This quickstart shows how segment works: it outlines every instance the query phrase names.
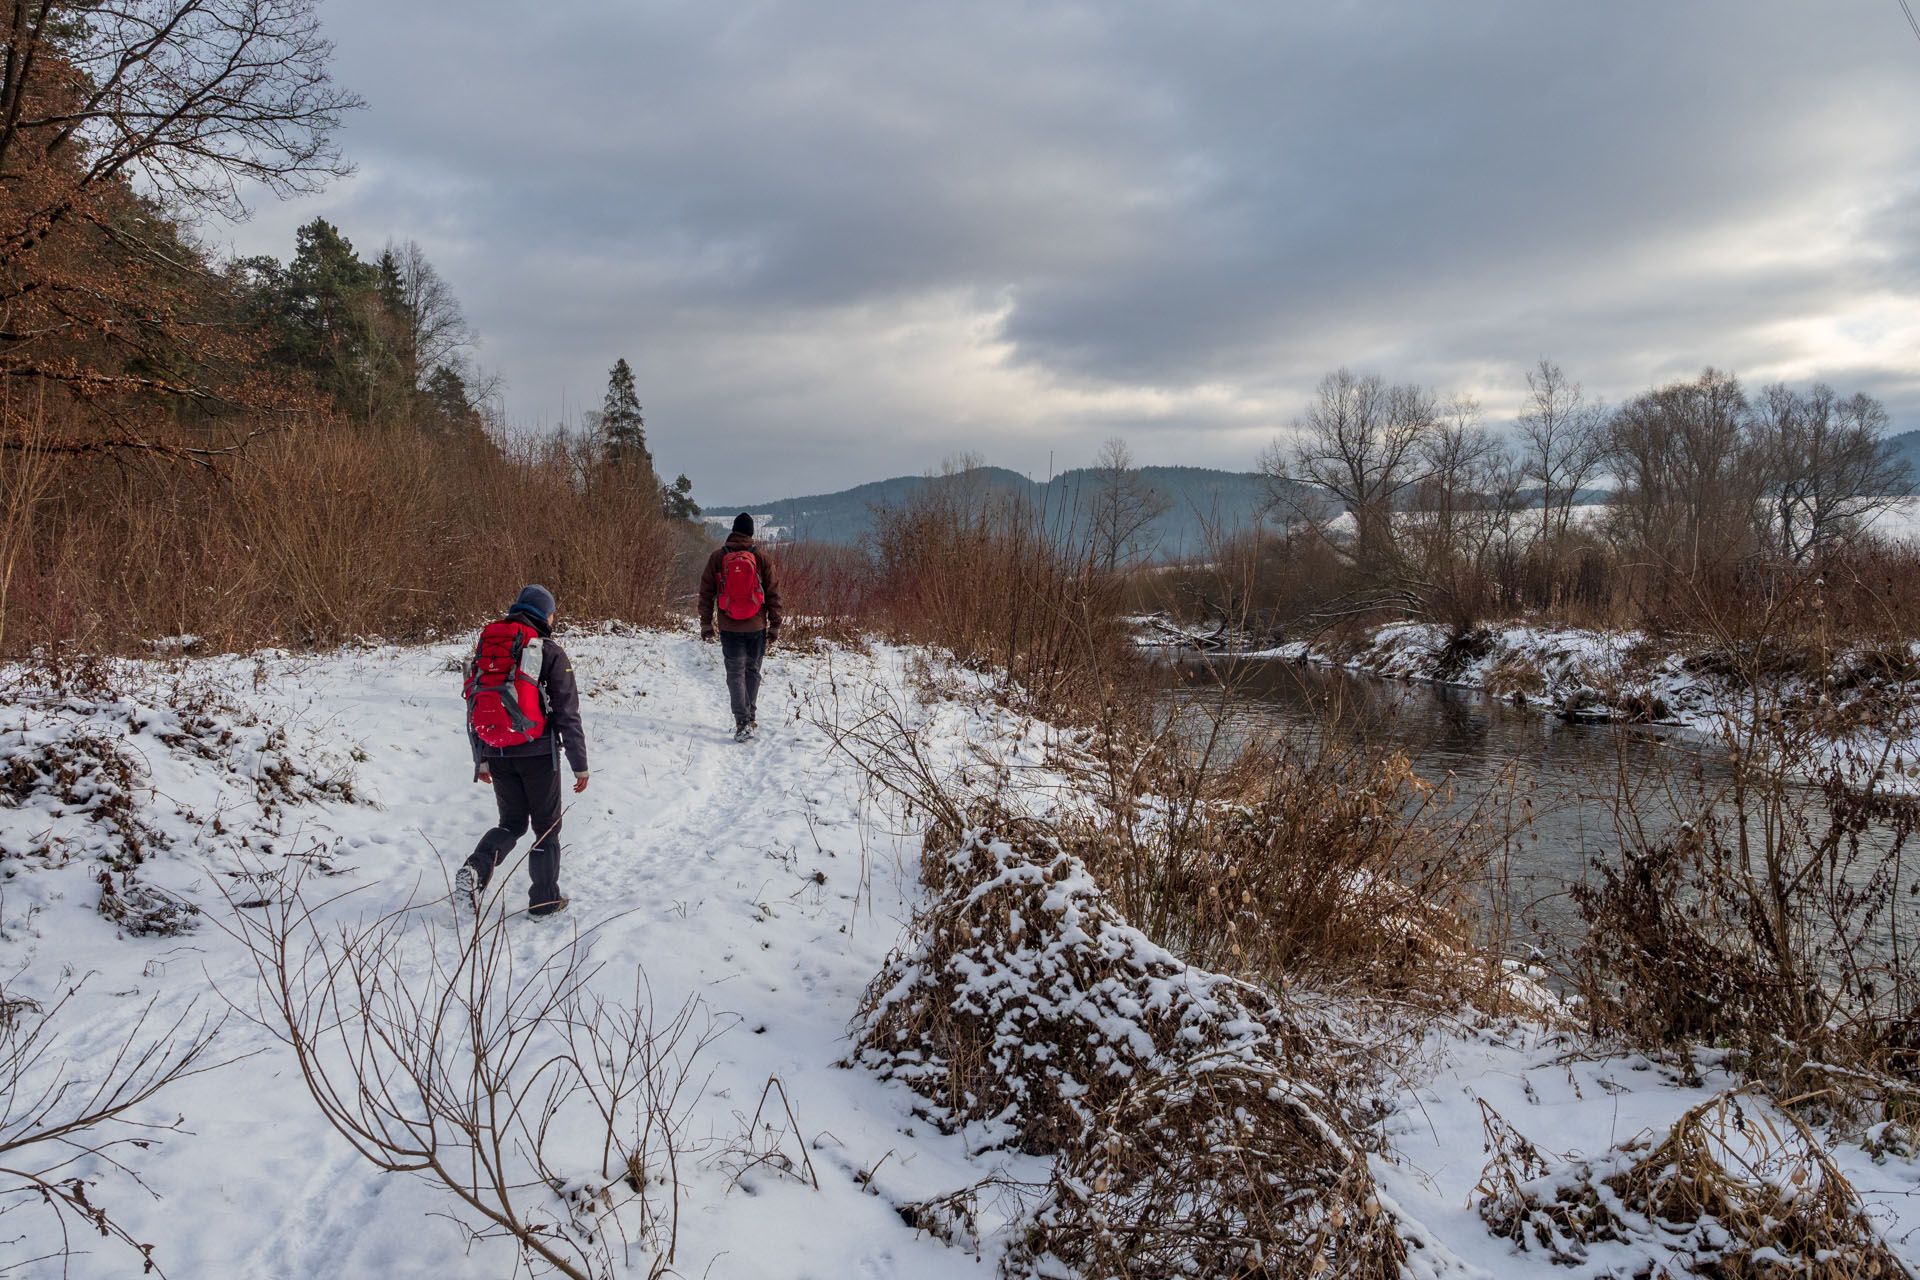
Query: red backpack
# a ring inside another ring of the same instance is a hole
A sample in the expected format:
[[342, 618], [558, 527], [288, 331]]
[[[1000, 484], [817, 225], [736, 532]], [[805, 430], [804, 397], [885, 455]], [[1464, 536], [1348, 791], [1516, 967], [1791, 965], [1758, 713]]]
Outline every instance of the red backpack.
[[488, 624], [481, 631], [473, 659], [469, 662], [463, 690], [467, 705], [468, 725], [480, 741], [496, 749], [526, 744], [543, 736], [546, 726], [544, 696], [539, 684], [544, 649], [538, 630], [522, 621], [502, 620]]
[[718, 605], [728, 616], [737, 621], [747, 621], [759, 612], [764, 602], [757, 559], [751, 550], [736, 550], [724, 554], [719, 572]]

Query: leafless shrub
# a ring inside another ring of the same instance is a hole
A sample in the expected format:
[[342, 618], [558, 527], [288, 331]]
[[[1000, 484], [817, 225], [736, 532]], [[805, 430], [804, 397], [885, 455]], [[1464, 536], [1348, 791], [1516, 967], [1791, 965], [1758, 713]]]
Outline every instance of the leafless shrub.
[[[743, 1122], [740, 1138], [723, 1156], [720, 1163], [731, 1173], [730, 1187], [742, 1185], [757, 1170], [769, 1170], [776, 1176], [790, 1178], [819, 1190], [819, 1178], [784, 1083], [778, 1076], [769, 1076], [752, 1117], [738, 1116]], [[768, 1111], [768, 1105], [777, 1096], [785, 1121], [784, 1125]], [[797, 1161], [788, 1149], [790, 1144], [798, 1155]]]
[[[933, 900], [869, 991], [856, 1025], [859, 1063], [906, 1082], [935, 1105], [929, 1118], [980, 1145], [1008, 1144], [1061, 1155], [1049, 1192], [1002, 1269], [1009, 1276], [1068, 1273], [1090, 1277], [1175, 1274], [1394, 1277], [1404, 1248], [1374, 1195], [1364, 1158], [1347, 1137], [1337, 1101], [1309, 1078], [1333, 1078], [1312, 1060], [1333, 1048], [1330, 1028], [1304, 1025], [1254, 986], [1188, 966], [1129, 926], [1051, 829], [982, 804], [961, 828], [932, 832], [922, 869]], [[966, 1204], [913, 1207], [914, 1219], [951, 1232], [964, 1226]]]
[[308, 1089], [327, 1121], [377, 1170], [417, 1175], [450, 1194], [458, 1219], [473, 1238], [510, 1240], [522, 1261], [579, 1280], [611, 1274], [637, 1247], [652, 1253], [651, 1276], [670, 1266], [677, 1243], [678, 1164], [686, 1149], [686, 1096], [702, 1050], [723, 1029], [692, 1001], [661, 1015], [637, 969], [632, 1006], [614, 1006], [591, 989], [604, 967], [589, 956], [589, 939], [572, 933], [526, 962], [503, 914], [484, 915], [463, 931], [437, 928], [416, 907], [330, 930], [320, 916], [336, 900], [310, 905], [296, 889], [235, 925], [257, 960], [261, 1022], [293, 1051]]
[[1019, 496], [995, 492], [975, 460], [964, 460], [921, 488], [906, 503], [877, 509], [870, 541], [875, 575], [870, 597], [885, 629], [897, 639], [936, 646], [1001, 678], [999, 693], [1008, 701], [1058, 720], [1090, 721], [1123, 700], [1141, 662], [1118, 612], [1119, 588], [1116, 578], [1100, 571], [1091, 554], [1076, 556], [1066, 549], [1077, 545], [1070, 513], [1049, 513]]
[[1913, 1275], [1878, 1235], [1857, 1194], [1804, 1124], [1789, 1112], [1772, 1105], [1764, 1089], [1752, 1085], [1723, 1092], [1684, 1113], [1660, 1143], [1629, 1143], [1592, 1162], [1545, 1155], [1482, 1103], [1491, 1158], [1476, 1189], [1479, 1211], [1493, 1233], [1570, 1266], [1588, 1261], [1590, 1246], [1605, 1240], [1642, 1250], [1645, 1268], [1676, 1261], [1687, 1273], [1745, 1280], [1800, 1276], [1855, 1280]]
[[164, 1274], [150, 1244], [136, 1241], [100, 1196], [102, 1166], [139, 1184], [139, 1174], [125, 1162], [134, 1150], [148, 1150], [160, 1134], [180, 1132], [182, 1122], [156, 1124], [136, 1118], [141, 1109], [175, 1082], [227, 1065], [209, 1058], [222, 1022], [197, 1016], [191, 1006], [166, 1026], [156, 1025], [151, 1001], [111, 1047], [76, 1064], [62, 1049], [62, 1030], [82, 983], [76, 983], [48, 1005], [0, 992], [0, 1215], [40, 1209], [54, 1218], [58, 1244], [41, 1256], [0, 1265], [0, 1275], [39, 1265], [64, 1269], [65, 1260], [81, 1251], [76, 1234], [113, 1240], [140, 1256], [142, 1273]]
[[1077, 860], [1048, 832], [989, 807], [977, 811], [963, 828], [931, 832], [922, 868], [932, 896], [906, 944], [870, 986], [856, 1023], [857, 1061], [887, 1076], [904, 1080], [937, 1105], [943, 1127], [974, 1126], [970, 1136], [987, 1146], [1008, 1142], [1035, 1153], [1068, 1149], [1081, 1140], [1129, 1080], [1209, 1049], [1290, 1062], [1304, 1050], [1303, 1037], [1277, 1005], [1248, 985], [1188, 967], [1127, 924]]
[[1622, 852], [1574, 895], [1589, 929], [1576, 955], [1581, 992], [1592, 1025], [1650, 1049], [1709, 1040], [1732, 1048], [1737, 1067], [1823, 1109], [1910, 1093], [1915, 1082], [1907, 1046], [1920, 995], [1914, 964], [1908, 844], [1920, 824], [1920, 801], [1911, 793], [1906, 758], [1920, 729], [1920, 689], [1849, 661], [1824, 615], [1820, 581], [1808, 576], [1799, 591], [1732, 604], [1699, 602], [1715, 624], [1700, 651], [1728, 692], [1728, 708], [1714, 735], [1725, 767], [1676, 774], [1651, 791], [1622, 787], [1615, 806]]
[[[1497, 1004], [1505, 993], [1492, 874], [1522, 823], [1497, 789], [1469, 804], [1419, 777], [1403, 755], [1370, 753], [1337, 730], [1272, 739], [1234, 733], [1231, 690], [1220, 700], [1184, 703], [1154, 727], [1123, 711], [1090, 729], [1052, 736], [1044, 766], [1015, 770], [984, 743], [958, 768], [928, 754], [910, 711], [885, 701], [834, 706], [819, 722], [878, 787], [930, 826], [935, 848], [977, 823], [976, 802], [991, 801], [1019, 819], [1009, 831], [1037, 833], [1083, 864], [1122, 917], [1191, 964], [1275, 983], [1306, 975], [1362, 993], [1451, 1005], [1468, 996]], [[943, 876], [938, 859], [928, 858], [922, 874]]]
[[1056, 1275], [1059, 1267], [1088, 1280], [1142, 1276], [1232, 1276], [1247, 1280], [1311, 1277], [1399, 1280], [1407, 1251], [1375, 1193], [1364, 1157], [1324, 1120], [1325, 1099], [1268, 1063], [1201, 1054], [1166, 1073], [1134, 1081], [1057, 1164], [1051, 1192], [1002, 1268], [1006, 1275]]
[[155, 886], [141, 882], [132, 868], [120, 870], [117, 885], [113, 870], [102, 870], [97, 878], [102, 892], [96, 908], [98, 914], [112, 922], [126, 935], [171, 937], [190, 932], [196, 927], [200, 911], [194, 904]]
[[[94, 651], [142, 652], [154, 637], [193, 634], [212, 652], [276, 644], [333, 644], [368, 635], [407, 640], [472, 625], [479, 609], [503, 607], [529, 579], [549, 584], [568, 619], [662, 621], [699, 541], [693, 526], [661, 517], [656, 496], [608, 477], [579, 439], [540, 437], [462, 442], [400, 429], [351, 430], [329, 427], [263, 441], [209, 473], [62, 459], [18, 545], [4, 633], [17, 654], [30, 644], [71, 640]], [[484, 513], [471, 501], [474, 492], [490, 495]]]
[[816, 651], [824, 643], [857, 644], [875, 620], [874, 575], [871, 563], [859, 548], [819, 542], [799, 542], [776, 549], [777, 569], [785, 619], [780, 632], [780, 645], [804, 651]]

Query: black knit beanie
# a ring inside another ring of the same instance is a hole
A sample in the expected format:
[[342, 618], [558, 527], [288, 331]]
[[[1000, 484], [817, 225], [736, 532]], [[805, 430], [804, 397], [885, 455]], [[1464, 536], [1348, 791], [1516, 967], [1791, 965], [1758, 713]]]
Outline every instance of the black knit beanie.
[[732, 529], [734, 533], [752, 537], [754, 533], [754, 519], [749, 513], [743, 512], [736, 516], [733, 522]]

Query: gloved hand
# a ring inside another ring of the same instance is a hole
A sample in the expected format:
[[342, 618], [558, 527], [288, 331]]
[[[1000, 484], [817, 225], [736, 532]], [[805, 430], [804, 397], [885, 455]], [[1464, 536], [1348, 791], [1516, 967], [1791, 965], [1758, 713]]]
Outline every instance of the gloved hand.
[[711, 625], [702, 625], [700, 632], [700, 637], [703, 642], [712, 642], [717, 638], [715, 628]]
[[766, 633], [764, 650], [768, 652], [772, 650], [777, 640], [777, 629], [769, 628]]

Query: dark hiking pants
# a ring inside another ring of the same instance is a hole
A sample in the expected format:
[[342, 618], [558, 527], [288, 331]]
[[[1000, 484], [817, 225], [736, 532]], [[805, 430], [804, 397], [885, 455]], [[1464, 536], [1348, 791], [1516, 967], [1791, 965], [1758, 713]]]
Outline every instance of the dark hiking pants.
[[761, 670], [766, 644], [766, 629], [747, 632], [723, 631], [719, 633], [732, 712], [737, 727], [757, 721], [757, 697], [761, 681]]
[[518, 839], [532, 826], [536, 839], [528, 861], [532, 880], [529, 904], [536, 907], [559, 900], [560, 829], [562, 806], [561, 776], [551, 752], [533, 756], [492, 758], [486, 761], [499, 809], [499, 825], [485, 833], [468, 861], [484, 885], [508, 856]]

